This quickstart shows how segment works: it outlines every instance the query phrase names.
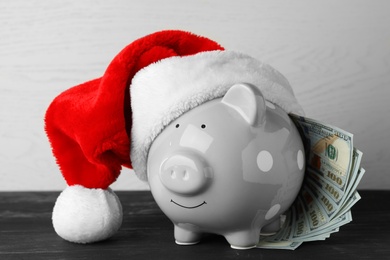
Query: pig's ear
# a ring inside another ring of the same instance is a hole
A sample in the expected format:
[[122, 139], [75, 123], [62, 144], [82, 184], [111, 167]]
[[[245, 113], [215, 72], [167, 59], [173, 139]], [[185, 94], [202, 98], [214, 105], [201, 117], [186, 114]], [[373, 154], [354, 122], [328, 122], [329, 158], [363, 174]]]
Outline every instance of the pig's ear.
[[222, 103], [236, 110], [250, 125], [263, 124], [265, 121], [265, 116], [266, 106], [264, 98], [259, 89], [249, 84], [239, 83], [241, 84], [236, 84], [230, 88], [222, 99]]

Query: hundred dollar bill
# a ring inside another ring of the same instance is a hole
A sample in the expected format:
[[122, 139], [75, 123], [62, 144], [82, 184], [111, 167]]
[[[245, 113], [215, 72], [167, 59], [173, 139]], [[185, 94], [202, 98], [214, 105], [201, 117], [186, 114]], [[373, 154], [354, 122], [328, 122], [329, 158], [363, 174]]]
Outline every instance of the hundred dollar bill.
[[266, 240], [270, 242], [275, 241], [293, 241], [301, 236], [309, 234], [313, 232], [320, 227], [328, 223], [330, 220], [325, 213], [318, 204], [314, 195], [303, 186], [300, 192], [293, 205], [288, 212], [288, 221], [284, 227], [274, 236], [267, 237]]
[[316, 201], [324, 215], [326, 215], [327, 219], [330, 220], [335, 216], [341, 207], [341, 205], [333, 201], [324, 191], [309, 180], [307, 180], [305, 184], [305, 188], [313, 195], [314, 195]]
[[[350, 178], [348, 182], [347, 193], [348, 193], [352, 190], [353, 192], [353, 188], [356, 180], [358, 176], [358, 172], [360, 168], [360, 165], [363, 153], [355, 148], [354, 147], [353, 154], [353, 160], [352, 167], [350, 175]], [[359, 181], [360, 183], [360, 180]], [[356, 186], [355, 187], [356, 189]]]
[[310, 233], [309, 223], [304, 212], [304, 208], [300, 199], [297, 199], [292, 208], [294, 213], [295, 213], [295, 220], [293, 224], [295, 227], [292, 239], [296, 239], [297, 238], [305, 235], [309, 233]]
[[354, 148], [353, 155], [353, 163], [346, 190], [345, 189], [345, 193], [342, 197], [342, 204], [344, 209], [346, 204], [348, 205], [350, 200], [352, 200], [356, 199], [355, 196], [357, 186], [360, 182], [365, 172], [364, 169], [360, 168], [360, 165], [362, 156], [362, 152]]
[[268, 249], [281, 249], [294, 250], [299, 247], [302, 243], [303, 242], [285, 241], [273, 242], [262, 240], [261, 239], [257, 246], [257, 248]]
[[306, 217], [307, 220], [308, 218], [310, 232], [311, 232], [316, 229], [329, 222], [330, 218], [327, 216], [318, 203], [316, 197], [307, 189], [304, 186], [299, 196], [300, 196], [303, 203], [304, 211], [304, 213]]
[[349, 211], [336, 218], [331, 221], [314, 232], [312, 232], [306, 235], [300, 237], [295, 240], [298, 241], [308, 241], [305, 239], [311, 238], [325, 234], [328, 234], [339, 229], [342, 226], [352, 221], [352, 215], [350, 211]]
[[354, 178], [349, 184], [350, 187], [347, 189], [347, 193], [344, 197], [343, 199], [343, 203], [344, 205], [347, 204], [346, 200], [351, 199], [354, 194], [357, 188], [357, 187], [365, 173], [365, 171], [364, 169], [359, 167], [356, 174], [355, 173]]
[[[328, 218], [322, 225], [318, 225], [317, 229], [312, 229], [312, 227], [307, 224], [307, 220], [303, 211], [303, 208], [299, 199], [294, 204], [293, 209], [299, 209], [292, 212], [300, 212], [293, 218], [297, 220], [292, 222], [294, 227], [295, 225], [294, 235], [288, 239], [295, 241], [307, 241], [309, 237], [311, 241], [315, 237], [319, 239], [327, 236], [327, 234], [333, 233], [335, 229], [347, 223], [353, 219], [349, 219], [349, 215], [345, 215], [346, 211], [349, 211], [351, 207], [345, 207], [344, 204], [337, 205], [334, 203], [330, 203], [330, 199], [325, 193], [321, 193], [321, 189], [314, 187], [310, 189], [312, 195], [315, 191], [320, 196], [315, 196], [317, 204], [319, 204], [321, 213], [318, 215], [324, 215]], [[353, 201], [357, 201], [358, 197], [353, 197], [350, 202], [349, 202], [351, 206], [354, 205]], [[304, 187], [311, 187], [309, 185]], [[343, 212], [339, 211], [343, 210]], [[339, 216], [343, 214], [343, 216]], [[314, 217], [317, 215], [313, 215]]]
[[344, 200], [344, 193], [346, 192], [340, 189], [332, 183], [330, 182], [322, 176], [318, 174], [311, 169], [307, 169], [306, 176], [306, 180], [312, 183], [317, 187], [325, 192], [328, 196], [332, 198], [333, 201], [339, 205], [340, 203], [341, 205], [343, 198]]
[[[323, 202], [327, 204], [328, 208], [331, 204], [339, 209], [345, 201], [345, 199], [349, 197], [349, 193], [355, 191], [359, 182], [361, 181], [362, 175], [358, 168], [360, 164], [362, 153], [358, 150], [354, 148], [353, 155], [353, 162], [351, 171], [348, 182], [344, 187], [347, 190], [342, 190], [338, 187], [330, 182], [322, 176], [318, 174], [311, 169], [308, 169], [307, 173], [308, 177], [305, 179], [311, 186], [311, 188], [316, 190], [316, 194], [320, 194], [324, 200]], [[327, 202], [328, 199], [331, 202]]]
[[[306, 233], [305, 235], [299, 236], [294, 237], [288, 240], [270, 240], [269, 237], [261, 239], [262, 245], [268, 245], [270, 249], [273, 246], [276, 250], [277, 246], [286, 245], [286, 242], [301, 242], [299, 243], [305, 242], [323, 240], [330, 237], [332, 233], [338, 232], [340, 227], [352, 221], [352, 216], [350, 210], [344, 214], [334, 219], [313, 232]], [[277, 249], [283, 249], [281, 246]]]
[[282, 232], [280, 237], [274, 238], [268, 238], [268, 241], [276, 240], [291, 241], [296, 241], [296, 239], [311, 232], [310, 228], [309, 227], [309, 221], [306, 214], [305, 214], [303, 205], [301, 200], [299, 196], [290, 208], [289, 211], [291, 217], [289, 222], [289, 226], [288, 228], [290, 232]]
[[334, 229], [334, 230], [329, 231], [323, 234], [322, 234], [315, 236], [311, 236], [307, 237], [304, 239], [298, 239], [302, 241], [295, 241], [294, 239], [294, 242], [306, 242], [319, 241], [324, 240], [328, 238], [329, 238], [332, 233], [335, 233], [339, 231], [338, 229]]
[[[350, 211], [353, 206], [361, 199], [360, 195], [356, 190], [346, 201], [346, 203], [344, 203], [342, 208], [340, 210], [339, 215], [345, 214], [346, 212]], [[363, 171], [365, 170], [363, 169], [362, 169]]]
[[336, 186], [342, 190], [346, 190], [346, 186], [349, 179], [349, 175], [351, 170], [353, 150], [353, 135], [341, 129], [321, 123], [315, 120], [298, 116], [293, 114], [289, 114], [299, 130], [305, 146], [306, 156], [306, 166], [319, 174]]
[[356, 189], [365, 171], [360, 166], [362, 153], [353, 147], [353, 135], [341, 129], [311, 119], [289, 114], [300, 132], [305, 147], [306, 159], [306, 171], [302, 187], [294, 203], [285, 213], [285, 220], [281, 229], [274, 235], [260, 237], [259, 248], [287, 249], [296, 249], [302, 242], [322, 240], [326, 239], [333, 233], [338, 232], [340, 227], [352, 221], [351, 207], [361, 198]]
[[[282, 241], [292, 241], [296, 237], [302, 234], [304, 232], [305, 234], [310, 231], [308, 227], [308, 221], [305, 217], [303, 207], [299, 208], [295, 205], [302, 205], [299, 198], [297, 198], [294, 204], [290, 208], [287, 213], [286, 223], [285, 224], [278, 233], [273, 236], [268, 237], [264, 240], [271, 242]], [[303, 223], [298, 222], [302, 221]], [[297, 232], [299, 235], [296, 235]]]

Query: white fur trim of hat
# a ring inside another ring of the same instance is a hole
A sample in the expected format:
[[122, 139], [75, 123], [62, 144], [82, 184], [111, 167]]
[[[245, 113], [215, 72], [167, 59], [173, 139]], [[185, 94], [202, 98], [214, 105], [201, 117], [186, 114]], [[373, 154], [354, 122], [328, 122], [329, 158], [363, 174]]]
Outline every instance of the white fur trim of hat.
[[304, 116], [303, 110], [296, 99], [289, 83], [283, 75], [269, 65], [242, 53], [231, 51], [208, 51], [189, 56], [179, 56], [168, 58], [152, 64], [139, 71], [133, 78], [130, 90], [132, 112], [131, 151], [131, 160], [134, 171], [141, 180], [147, 180], [146, 166], [149, 149], [153, 141], [162, 131], [166, 126], [186, 112], [208, 101], [223, 97], [230, 87], [237, 83], [249, 83], [259, 88], [266, 100], [278, 105], [288, 113], [293, 113]]

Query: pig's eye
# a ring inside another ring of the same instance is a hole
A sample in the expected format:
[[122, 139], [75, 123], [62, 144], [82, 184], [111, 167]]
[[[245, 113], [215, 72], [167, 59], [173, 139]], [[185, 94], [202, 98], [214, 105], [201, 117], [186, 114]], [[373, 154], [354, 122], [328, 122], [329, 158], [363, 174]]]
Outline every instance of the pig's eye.
[[201, 126], [202, 129], [206, 128], [206, 126], [207, 125], [203, 124]]
[[176, 128], [179, 128], [180, 124], [176, 124]]

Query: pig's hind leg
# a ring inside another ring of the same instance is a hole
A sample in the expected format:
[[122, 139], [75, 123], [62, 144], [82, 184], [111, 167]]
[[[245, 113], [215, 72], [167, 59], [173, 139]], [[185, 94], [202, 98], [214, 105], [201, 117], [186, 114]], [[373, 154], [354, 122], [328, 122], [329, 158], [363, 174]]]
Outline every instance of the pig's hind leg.
[[276, 233], [280, 230], [281, 222], [279, 217], [272, 222], [268, 224], [261, 229], [261, 233], [259, 233], [263, 236], [268, 236], [272, 235]]

